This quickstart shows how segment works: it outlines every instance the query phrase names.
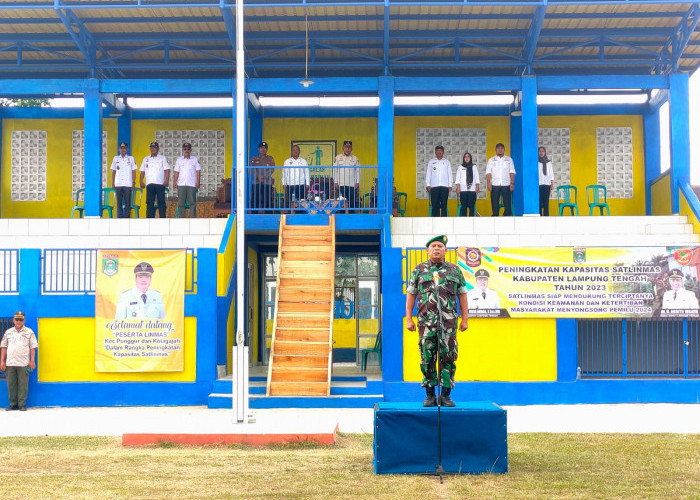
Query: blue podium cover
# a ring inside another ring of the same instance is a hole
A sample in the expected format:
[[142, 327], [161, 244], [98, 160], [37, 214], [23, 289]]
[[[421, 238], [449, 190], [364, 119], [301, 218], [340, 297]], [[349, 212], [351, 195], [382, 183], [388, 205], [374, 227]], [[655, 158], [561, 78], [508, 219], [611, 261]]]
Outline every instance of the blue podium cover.
[[[464, 474], [507, 473], [507, 412], [491, 401], [476, 401], [472, 402], [457, 402], [454, 408], [441, 407], [442, 464], [446, 473]], [[436, 407], [425, 408], [419, 402], [380, 402], [375, 405], [374, 420], [374, 466], [376, 474], [434, 474], [438, 463], [438, 411]]]

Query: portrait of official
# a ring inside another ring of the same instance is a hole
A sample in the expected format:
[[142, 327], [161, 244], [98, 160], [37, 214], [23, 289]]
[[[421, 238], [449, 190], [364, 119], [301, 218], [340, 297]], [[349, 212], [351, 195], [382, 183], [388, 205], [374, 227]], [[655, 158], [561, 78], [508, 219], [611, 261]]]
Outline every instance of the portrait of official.
[[468, 306], [470, 310], [477, 309], [501, 309], [498, 295], [495, 291], [488, 288], [488, 282], [490, 275], [486, 269], [480, 269], [475, 273], [476, 287], [468, 291], [467, 295], [468, 301]]
[[135, 266], [134, 270], [135, 280], [135, 287], [121, 293], [117, 305], [115, 319], [161, 319], [165, 318], [165, 311], [162, 293], [158, 291], [150, 288], [151, 280], [154, 270], [152, 266], [146, 262], [141, 262]]
[[699, 306], [698, 300], [695, 294], [691, 291], [684, 288], [683, 285], [684, 276], [680, 269], [673, 269], [670, 273], [668, 278], [670, 289], [664, 292], [662, 304], [662, 309], [691, 310], [697, 310]]

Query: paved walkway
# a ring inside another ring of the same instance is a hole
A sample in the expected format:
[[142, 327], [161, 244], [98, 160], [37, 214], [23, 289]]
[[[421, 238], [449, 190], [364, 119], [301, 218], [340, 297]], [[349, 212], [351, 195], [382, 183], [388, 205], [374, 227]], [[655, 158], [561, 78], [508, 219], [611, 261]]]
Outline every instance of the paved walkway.
[[[31, 408], [26, 412], [0, 412], [0, 437], [15, 436], [36, 436], [95, 435], [118, 436], [127, 433], [165, 433], [198, 434], [231, 433], [244, 434], [332, 432], [336, 425], [344, 433], [373, 433], [373, 409], [290, 409], [250, 410], [256, 422], [247, 424], [234, 424], [232, 410], [209, 409], [205, 407], [120, 407], [116, 408]], [[509, 433], [536, 432], [646, 433], [700, 433], [700, 404], [622, 404], [618, 405], [583, 405], [515, 406], [505, 407], [508, 412], [508, 429]]]

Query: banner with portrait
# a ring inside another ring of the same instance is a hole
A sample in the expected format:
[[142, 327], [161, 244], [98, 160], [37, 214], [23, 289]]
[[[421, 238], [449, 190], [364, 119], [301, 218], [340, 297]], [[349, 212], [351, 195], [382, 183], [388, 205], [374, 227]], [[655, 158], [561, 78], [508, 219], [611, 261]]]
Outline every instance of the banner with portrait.
[[95, 371], [100, 372], [153, 372], [182, 371], [184, 367], [184, 298], [186, 255], [184, 250], [98, 250], [95, 304]]
[[623, 248], [595, 247], [579, 248], [573, 247], [529, 248], [461, 247], [457, 249], [458, 264], [467, 282], [469, 315], [474, 317], [555, 318], [605, 318], [698, 317], [700, 247], [633, 247]]

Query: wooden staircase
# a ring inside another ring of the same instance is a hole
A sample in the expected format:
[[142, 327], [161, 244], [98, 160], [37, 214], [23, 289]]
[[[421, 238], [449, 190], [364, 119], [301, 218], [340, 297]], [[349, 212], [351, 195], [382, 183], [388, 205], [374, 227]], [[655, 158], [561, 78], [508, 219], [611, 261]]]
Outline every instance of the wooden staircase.
[[330, 396], [332, 357], [332, 335], [335, 265], [335, 217], [329, 216], [329, 226], [302, 226], [286, 224], [286, 216], [282, 214], [280, 222], [279, 251], [275, 311], [266, 390], [267, 396]]

